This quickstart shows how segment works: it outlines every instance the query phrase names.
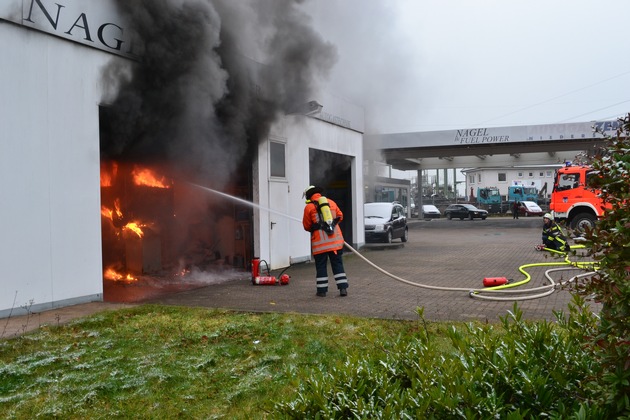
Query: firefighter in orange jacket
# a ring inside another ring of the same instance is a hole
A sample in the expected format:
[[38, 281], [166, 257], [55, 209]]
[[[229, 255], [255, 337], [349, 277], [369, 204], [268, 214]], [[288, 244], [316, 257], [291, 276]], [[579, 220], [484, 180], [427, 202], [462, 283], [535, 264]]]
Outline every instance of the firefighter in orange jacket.
[[322, 196], [323, 189], [315, 186], [309, 186], [304, 191], [303, 197], [307, 199], [303, 217], [303, 229], [311, 233], [311, 243], [316, 269], [316, 296], [325, 297], [328, 290], [328, 278], [327, 261], [329, 259], [336, 284], [341, 296], [347, 296], [348, 282], [342, 259], [342, 252], [344, 245], [344, 239], [338, 224], [343, 218], [343, 214], [334, 201]]

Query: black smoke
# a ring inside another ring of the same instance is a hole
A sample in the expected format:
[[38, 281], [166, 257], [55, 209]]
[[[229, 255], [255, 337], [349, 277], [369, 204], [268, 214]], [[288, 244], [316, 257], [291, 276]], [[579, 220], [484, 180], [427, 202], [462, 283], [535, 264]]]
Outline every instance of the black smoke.
[[258, 143], [267, 137], [271, 125], [277, 117], [312, 99], [311, 93], [326, 76], [336, 60], [336, 49], [326, 42], [309, 26], [310, 21], [300, 8], [302, 2], [294, 0], [115, 0], [119, 12], [136, 35], [137, 62], [111, 64], [104, 73], [103, 80], [110, 86], [115, 86], [115, 93], [106, 100], [107, 106], [102, 119], [101, 154], [104, 159], [150, 162], [169, 162], [180, 175], [214, 181], [214, 185], [221, 185], [242, 168], [243, 159], [252, 156]]

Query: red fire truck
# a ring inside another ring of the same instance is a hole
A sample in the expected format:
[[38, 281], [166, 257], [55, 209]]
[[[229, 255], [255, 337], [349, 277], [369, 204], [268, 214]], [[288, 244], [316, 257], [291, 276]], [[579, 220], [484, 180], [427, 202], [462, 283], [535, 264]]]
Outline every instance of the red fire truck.
[[572, 166], [569, 162], [566, 166], [557, 170], [551, 197], [550, 207], [555, 219], [560, 221], [564, 220], [567, 226], [574, 230], [583, 231], [586, 227], [593, 228], [597, 219], [601, 217], [606, 207], [597, 192], [587, 187], [589, 177], [594, 175], [590, 166]]

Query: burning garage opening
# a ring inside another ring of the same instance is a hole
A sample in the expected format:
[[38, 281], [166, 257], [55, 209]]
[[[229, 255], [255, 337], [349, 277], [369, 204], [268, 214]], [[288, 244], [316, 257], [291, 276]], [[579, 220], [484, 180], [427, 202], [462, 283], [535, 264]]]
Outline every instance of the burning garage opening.
[[[108, 298], [108, 285], [129, 284], [142, 279], [167, 279], [173, 285], [237, 276], [256, 255], [278, 268], [310, 259], [309, 241], [299, 225], [287, 218], [275, 219], [274, 214], [300, 215], [303, 203], [300, 198], [303, 187], [316, 180], [345, 196], [350, 216], [347, 228], [354, 244], [362, 243], [361, 210], [363, 111], [320, 88], [336, 58], [334, 47], [322, 41], [300, 9], [300, 2], [286, 0], [241, 2], [197, 0], [122, 1], [81, 1], [13, 0], [0, 8], [0, 33], [6, 41], [0, 51], [8, 59], [0, 63], [2, 92], [20, 100], [1, 118], [10, 142], [1, 142], [3, 176], [22, 159], [21, 173], [31, 170], [34, 176], [2, 186], [11, 202], [6, 212], [18, 222], [35, 219], [37, 226], [21, 232], [8, 223], [1, 226], [8, 234], [2, 241], [4, 257], [25, 264], [41, 255], [38, 266], [11, 270], [2, 281], [4, 290], [16, 290], [0, 298], [0, 315], [22, 310], [25, 302], [41, 309]], [[258, 208], [215, 196], [196, 186], [204, 186], [256, 203]], [[119, 288], [124, 295], [110, 295], [113, 300], [133, 300], [129, 287]], [[308, 163], [313, 156], [332, 157], [333, 165]], [[47, 72], [50, 78], [33, 83], [34, 68]], [[71, 219], [76, 228], [63, 229]], [[12, 88], [17, 81], [22, 90]]]

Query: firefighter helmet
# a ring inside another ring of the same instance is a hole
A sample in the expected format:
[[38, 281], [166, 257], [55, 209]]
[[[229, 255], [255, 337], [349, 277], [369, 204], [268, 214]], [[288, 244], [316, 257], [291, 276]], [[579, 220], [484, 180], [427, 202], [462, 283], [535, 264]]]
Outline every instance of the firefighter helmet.
[[553, 215], [551, 213], [547, 213], [545, 214], [544, 214], [543, 218], [549, 219], [551, 221], [555, 220], [554, 219]]
[[323, 188], [311, 185], [304, 190], [302, 198], [310, 199], [311, 196], [316, 193], [323, 193]]

